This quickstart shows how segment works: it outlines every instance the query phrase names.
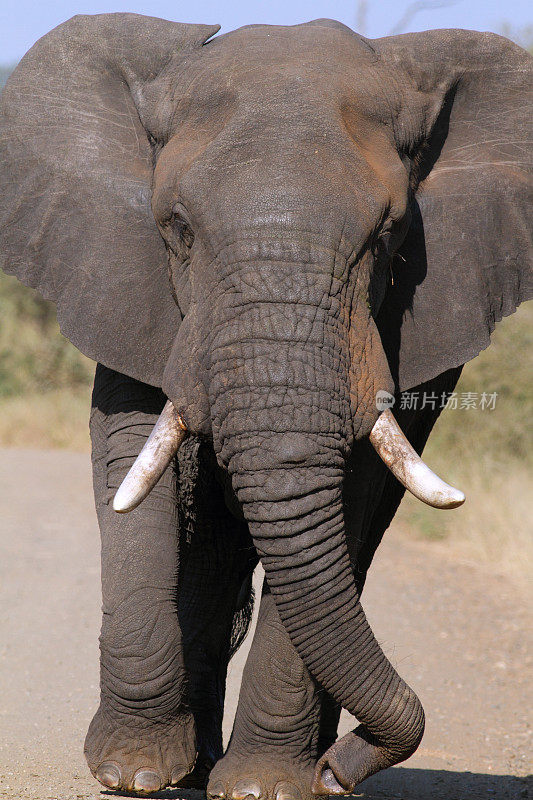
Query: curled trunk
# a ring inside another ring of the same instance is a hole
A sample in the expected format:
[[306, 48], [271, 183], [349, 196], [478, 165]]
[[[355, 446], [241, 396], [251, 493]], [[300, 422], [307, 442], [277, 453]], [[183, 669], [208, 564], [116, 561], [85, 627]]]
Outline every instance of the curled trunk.
[[342, 490], [346, 460], [355, 429], [369, 432], [378, 415], [374, 400], [376, 390], [388, 377], [370, 369], [368, 364], [381, 365], [375, 331], [356, 285], [338, 281], [338, 303], [332, 296], [332, 282], [321, 287], [319, 275], [303, 265], [275, 266], [278, 272], [287, 269], [291, 296], [271, 298], [271, 265], [246, 265], [246, 284], [253, 296], [245, 298], [229, 293], [221, 304], [211, 343], [210, 395], [215, 450], [232, 477], [233, 487], [241, 504], [281, 618], [299, 654], [314, 678], [363, 724], [344, 764], [327, 763], [337, 777], [314, 787], [320, 793], [343, 791], [381, 768], [404, 759], [416, 749], [424, 730], [424, 712], [414, 692], [403, 682], [381, 650], [369, 626], [358, 596], [346, 542]]
[[[341, 467], [331, 469], [332, 458], [325, 465], [258, 470], [233, 474], [233, 480], [281, 618], [300, 656], [316, 680], [362, 724], [348, 754], [336, 764], [331, 757], [322, 766], [332, 769], [336, 779], [323, 778], [319, 791], [335, 793], [339, 785], [348, 790], [374, 771], [407, 758], [419, 744], [424, 729], [424, 714], [420, 703], [414, 692], [399, 676], [383, 653], [370, 628], [358, 595], [345, 540]], [[265, 502], [262, 488], [265, 484], [278, 487], [276, 501]], [[300, 496], [295, 496], [296, 485]]]

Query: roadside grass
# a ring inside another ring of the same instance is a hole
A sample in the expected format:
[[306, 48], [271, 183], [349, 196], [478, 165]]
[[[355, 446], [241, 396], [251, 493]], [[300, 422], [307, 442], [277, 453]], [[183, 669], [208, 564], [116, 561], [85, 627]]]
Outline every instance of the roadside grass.
[[[533, 568], [532, 506], [533, 434], [531, 423], [533, 416], [532, 378], [533, 372], [533, 301], [497, 326], [491, 346], [466, 366], [457, 388], [457, 392], [498, 393], [494, 410], [462, 409], [444, 411], [436, 425], [424, 454], [425, 461], [442, 477], [465, 491], [468, 501], [459, 509], [448, 512], [433, 510], [406, 494], [393, 527], [409, 536], [444, 544], [465, 558], [524, 575]], [[44, 301], [13, 278], [0, 273], [0, 446], [9, 447], [89, 449], [88, 420], [94, 363], [80, 354], [59, 332], [53, 305]]]
[[396, 518], [395, 525], [419, 538], [442, 542], [466, 559], [494, 565], [506, 572], [520, 573], [525, 576], [533, 574], [533, 380], [533, 302], [529, 302], [496, 326], [490, 347], [465, 366], [457, 388], [459, 395], [463, 392], [497, 394], [494, 410], [476, 408], [443, 410], [424, 452], [424, 460], [439, 475], [465, 492], [467, 499], [462, 508], [443, 512], [425, 506], [407, 493]]
[[42, 394], [19, 395], [0, 399], [0, 446], [35, 449], [64, 449], [78, 451], [89, 451], [90, 447], [89, 433], [90, 387], [82, 389], [68, 389], [64, 388], [48, 391]]
[[0, 446], [40, 448], [60, 447], [77, 450], [89, 449], [88, 420], [94, 363], [80, 353], [60, 334], [53, 304], [44, 301], [32, 290], [25, 287], [12, 277], [0, 272]]

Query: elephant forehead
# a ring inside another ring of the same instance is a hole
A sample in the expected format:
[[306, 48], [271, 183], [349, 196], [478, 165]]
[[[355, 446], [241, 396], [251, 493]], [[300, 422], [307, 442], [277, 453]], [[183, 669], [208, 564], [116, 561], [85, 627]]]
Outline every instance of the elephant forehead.
[[380, 103], [390, 111], [389, 87], [393, 77], [386, 74], [386, 67], [366, 40], [345, 28], [307, 24], [295, 26], [250, 26], [216, 38], [190, 57], [185, 65], [181, 62], [173, 75], [171, 70], [166, 77], [171, 79], [177, 117], [183, 119], [184, 113], [203, 116], [218, 107], [243, 106], [253, 115], [269, 114], [273, 108], [279, 121], [297, 116], [301, 124], [307, 113], [310, 119], [320, 114], [324, 120], [324, 104], [337, 108], [347, 102], [358, 103], [374, 111]]
[[343, 69], [355, 59], [359, 65], [376, 63], [378, 59], [374, 49], [368, 41], [344, 26], [332, 27], [310, 24], [290, 26], [269, 26], [265, 25], [247, 26], [214, 39], [208, 46], [209, 51], [235, 60], [234, 66], [236, 70], [242, 69], [247, 71], [264, 67], [283, 72], [299, 70], [304, 75], [319, 71], [329, 71], [333, 74], [342, 73]]
[[[379, 147], [376, 158], [368, 158], [368, 146], [364, 151], [356, 145], [356, 139], [375, 140], [368, 134], [380, 128], [392, 131], [391, 121], [397, 96], [393, 78], [386, 80], [383, 64], [361, 37], [334, 28], [305, 25], [284, 28], [264, 26], [243, 29], [214, 40], [189, 57], [186, 64], [166, 74], [165, 104], [171, 120], [167, 127], [166, 144], [156, 170], [158, 182], [165, 174], [165, 182], [176, 180], [198, 162], [216, 162], [217, 180], [221, 179], [226, 165], [233, 180], [251, 171], [267, 180], [273, 175], [280, 175], [285, 182], [292, 172], [300, 175], [303, 168], [318, 178], [343, 186], [353, 181], [356, 190], [364, 190], [369, 202], [382, 192], [374, 179], [377, 160], [390, 160], [390, 148]], [[393, 93], [395, 102], [387, 96]]]
[[[357, 219], [349, 240], [359, 242], [382, 216], [396, 190], [390, 175], [398, 158], [386, 135], [374, 136], [392, 105], [386, 101], [382, 65], [369, 44], [351, 31], [318, 25], [285, 27], [260, 26], [242, 29], [209, 42], [199, 53], [191, 54], [180, 68], [166, 73], [166, 94], [173, 117], [156, 167], [154, 186], [154, 214], [167, 210], [178, 196], [199, 220], [208, 205], [217, 220], [253, 217], [254, 224], [293, 225], [296, 209], [314, 225], [318, 222]], [[218, 191], [212, 192], [215, 179]]]

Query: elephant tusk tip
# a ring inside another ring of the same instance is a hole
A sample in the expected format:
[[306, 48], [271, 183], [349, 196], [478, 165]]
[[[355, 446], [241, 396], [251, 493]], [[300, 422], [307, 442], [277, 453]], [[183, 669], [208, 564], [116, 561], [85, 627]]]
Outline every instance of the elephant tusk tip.
[[170, 401], [167, 401], [151, 433], [138, 456], [119, 487], [114, 497], [112, 505], [115, 512], [123, 514], [131, 511], [141, 504], [159, 480], [178, 450], [188, 433], [186, 426]]
[[125, 514], [135, 509], [139, 503], [136, 498], [131, 496], [131, 494], [122, 483], [114, 496], [112, 505], [113, 509], [116, 513]]
[[404, 485], [420, 500], [437, 509], [450, 510], [461, 506], [465, 501], [465, 494], [460, 490], [444, 481], [438, 476], [412, 451], [411, 458], [406, 458], [404, 462], [404, 469], [401, 478], [405, 479]]
[[372, 445], [380, 457], [395, 476], [412, 494], [423, 502], [437, 509], [453, 509], [462, 505], [465, 501], [464, 493], [442, 480], [425, 464], [407, 439], [390, 410], [386, 410], [381, 413], [373, 427], [369, 437]]
[[116, 496], [113, 501], [113, 509], [116, 513], [123, 514], [128, 513], [128, 512], [133, 509], [123, 504], [122, 502], [118, 501], [117, 502]]
[[444, 509], [454, 509], [459, 507], [464, 504], [466, 499], [465, 495], [462, 491], [457, 489], [453, 489], [449, 494], [447, 501], [440, 507]]

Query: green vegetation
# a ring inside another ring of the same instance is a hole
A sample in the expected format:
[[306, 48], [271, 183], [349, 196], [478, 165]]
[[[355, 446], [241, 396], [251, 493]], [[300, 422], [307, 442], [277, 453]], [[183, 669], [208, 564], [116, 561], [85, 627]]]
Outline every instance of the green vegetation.
[[36, 292], [23, 286], [17, 279], [0, 272], [0, 317], [2, 321], [0, 332], [0, 399], [33, 392], [42, 394], [57, 389], [78, 389], [89, 385], [93, 369], [92, 362], [80, 354], [59, 332], [54, 305], [41, 299]]
[[491, 393], [496, 392], [497, 396], [494, 410], [469, 409], [445, 410], [436, 427], [429, 446], [437, 459], [441, 454], [453, 452], [456, 462], [454, 467], [460, 475], [473, 452], [481, 450], [479, 466], [486, 471], [498, 465], [506, 466], [516, 461], [533, 467], [533, 429], [530, 424], [533, 414], [533, 395], [531, 391], [531, 381], [533, 374], [533, 302], [522, 305], [515, 314], [498, 324], [492, 338], [491, 346], [465, 367], [457, 388], [458, 392]]
[[32, 290], [25, 287], [13, 277], [0, 273], [0, 445], [36, 447], [87, 447], [87, 425], [90, 389], [94, 367], [93, 362], [81, 355], [59, 332], [54, 305], [43, 300]]

